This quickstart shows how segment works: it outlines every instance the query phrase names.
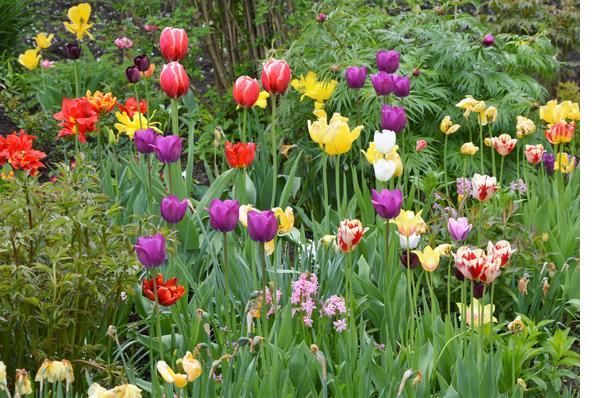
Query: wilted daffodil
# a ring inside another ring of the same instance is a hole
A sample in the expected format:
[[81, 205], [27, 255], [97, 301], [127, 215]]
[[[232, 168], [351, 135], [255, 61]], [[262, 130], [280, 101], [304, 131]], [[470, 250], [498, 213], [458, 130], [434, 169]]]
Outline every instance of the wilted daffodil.
[[176, 362], [182, 367], [185, 374], [177, 373], [164, 361], [158, 361], [156, 367], [157, 370], [166, 383], [173, 384], [179, 388], [184, 388], [189, 382], [193, 382], [194, 380], [202, 375], [202, 368], [200, 362], [194, 358], [192, 354], [188, 351], [184, 357]]
[[89, 23], [88, 24], [91, 12], [91, 6], [87, 3], [81, 3], [76, 6], [70, 7], [67, 14], [70, 22], [64, 22], [65, 28], [71, 33], [76, 35], [77, 39], [82, 40], [85, 33], [88, 35], [91, 40], [94, 37], [87, 31], [94, 25]]
[[351, 130], [348, 124], [348, 118], [342, 116], [338, 113], [335, 113], [327, 124], [327, 114], [322, 110], [315, 110], [314, 114], [318, 117], [318, 121], [312, 122], [308, 121], [308, 128], [312, 140], [320, 145], [328, 155], [340, 155], [348, 152], [351, 148], [352, 144], [359, 136], [364, 126], [358, 126]]
[[142, 115], [137, 112], [134, 113], [131, 119], [129, 117], [126, 112], [116, 112], [115, 115], [119, 123], [115, 123], [114, 127], [115, 127], [120, 134], [124, 133], [128, 135], [130, 139], [133, 139], [136, 130], [144, 130], [150, 128], [157, 132], [162, 133], [157, 126], [160, 123], [156, 122], [150, 122]]
[[516, 138], [521, 139], [526, 136], [530, 135], [534, 133], [536, 129], [535, 123], [531, 120], [526, 117], [521, 116], [517, 116], [516, 134]]
[[64, 359], [61, 361], [51, 361], [46, 359], [38, 370], [34, 381], [42, 383], [45, 381], [52, 383], [65, 381], [70, 384], [74, 382], [74, 373], [70, 361]]
[[323, 81], [319, 81], [315, 72], [311, 71], [305, 76], [301, 75], [300, 79], [295, 79], [291, 81], [292, 87], [302, 94], [301, 100], [306, 96], [314, 100], [315, 100], [315, 109], [323, 109], [324, 106], [324, 102], [330, 98], [338, 84], [336, 80]]
[[451, 119], [450, 116], [445, 116], [442, 121], [440, 125], [440, 130], [443, 134], [448, 135], [455, 133], [461, 126], [459, 125], [461, 124], [454, 124]]
[[[493, 322], [497, 322], [497, 318], [493, 317], [493, 313], [495, 309], [495, 305], [489, 304], [483, 306], [483, 310], [480, 315], [481, 304], [478, 299], [473, 298], [471, 305], [467, 306], [461, 303], [457, 303], [457, 307], [459, 308], [460, 315], [460, 319], [466, 319], [466, 324], [470, 326], [479, 326], [487, 324]], [[473, 313], [473, 321], [472, 323], [471, 316]]]
[[399, 234], [407, 238], [416, 233], [420, 234], [426, 231], [426, 225], [424, 221], [421, 216], [422, 210], [421, 210], [415, 214], [413, 211], [407, 211], [402, 209], [399, 215], [394, 219], [390, 221], [397, 225]]
[[39, 54], [39, 49], [30, 49], [26, 50], [23, 54], [20, 54], [18, 58], [18, 62], [23, 66], [29, 70], [35, 69], [39, 64], [41, 57]]

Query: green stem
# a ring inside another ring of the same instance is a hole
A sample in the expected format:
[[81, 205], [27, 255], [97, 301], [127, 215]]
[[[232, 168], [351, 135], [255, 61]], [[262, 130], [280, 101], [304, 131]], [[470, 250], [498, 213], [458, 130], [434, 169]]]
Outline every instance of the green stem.
[[483, 133], [483, 127], [480, 123], [479, 128], [480, 148], [480, 164], [481, 174], [484, 174], [484, 162], [483, 160], [484, 156], [484, 152]]
[[152, 168], [152, 162], [151, 153], [147, 153], [149, 154], [146, 154], [147, 163], [148, 191], [147, 190], [148, 197], [147, 195], [148, 203], [148, 213], [151, 214], [152, 196], [152, 174], [151, 176]]
[[446, 188], [446, 195], [448, 199], [450, 199], [449, 192], [449, 186], [448, 188], [449, 180], [447, 170], [447, 150], [448, 138], [448, 134], [445, 134], [444, 145], [444, 176]]
[[336, 198], [337, 204], [338, 218], [342, 218], [341, 209], [340, 184], [340, 155], [336, 155], [335, 158], [335, 174]]
[[272, 110], [271, 137], [273, 165], [272, 170], [273, 175], [272, 182], [271, 208], [273, 208], [275, 205], [277, 190], [277, 178], [278, 174], [277, 157], [277, 147], [276, 124], [276, 108], [277, 110], [276, 101], [277, 97], [274, 95], [272, 95], [271, 106]]
[[450, 302], [451, 298], [451, 290], [450, 286], [451, 278], [452, 266], [450, 261], [448, 261], [447, 283], [447, 313], [449, 317], [451, 313], [451, 306]]
[[[492, 167], [493, 174], [495, 177], [496, 173], [495, 152], [495, 149], [492, 147], [489, 149], [491, 149]], [[488, 124], [489, 138], [492, 139], [492, 129], [491, 124]], [[482, 152], [484, 148], [482, 146], [481, 148]]]
[[177, 99], [171, 99], [171, 111], [173, 134], [179, 136], [179, 129], [178, 110], [178, 103]]
[[161, 313], [158, 300], [158, 294], [157, 283], [156, 279], [158, 275], [155, 275], [153, 283], [154, 297], [154, 310], [156, 325], [157, 337], [159, 349], [160, 359], [164, 359], [164, 355], [162, 341], [161, 318]]
[[504, 160], [505, 156], [502, 156], [501, 159], [500, 173], [500, 177], [498, 182], [501, 188], [502, 186], [503, 176]]
[[324, 187], [324, 197], [323, 195], [325, 206], [325, 207], [326, 212], [329, 208], [328, 188], [327, 173], [327, 167], [328, 157], [324, 151], [323, 153], [322, 172]]
[[242, 113], [243, 111], [242, 120], [243, 120], [242, 124], [242, 128], [240, 133], [242, 142], [246, 142], [246, 138], [247, 120], [247, 109], [245, 108], [243, 108]]

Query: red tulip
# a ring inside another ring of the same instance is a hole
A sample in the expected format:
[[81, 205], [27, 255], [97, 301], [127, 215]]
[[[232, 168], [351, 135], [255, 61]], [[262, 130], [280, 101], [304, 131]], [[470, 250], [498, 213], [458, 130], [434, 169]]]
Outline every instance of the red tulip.
[[75, 98], [73, 99], [63, 98], [61, 111], [52, 115], [55, 119], [61, 122], [58, 126], [62, 127], [58, 135], [59, 138], [76, 134], [79, 142], [86, 143], [86, 133], [97, 130], [95, 124], [98, 119], [98, 115], [94, 110], [92, 106], [86, 98]]
[[171, 98], [178, 98], [186, 94], [189, 88], [190, 84], [188, 76], [183, 66], [175, 61], [163, 66], [160, 77], [160, 84], [163, 91]]
[[163, 56], [167, 62], [180, 61], [187, 54], [188, 48], [188, 39], [187, 34], [184, 29], [167, 27], [162, 32], [160, 38], [160, 48]]
[[237, 168], [245, 168], [251, 165], [254, 159], [255, 155], [256, 145], [253, 143], [239, 143], [233, 144], [228, 141], [225, 144], [225, 153], [227, 161], [230, 167]]
[[175, 304], [185, 293], [185, 288], [181, 285], [177, 285], [177, 278], [172, 278], [164, 282], [163, 275], [159, 273], [156, 278], [143, 280], [143, 295], [152, 301], [155, 301], [154, 291], [156, 290], [159, 304], [165, 306], [169, 306]]
[[249, 77], [250, 76], [239, 76], [235, 82], [233, 88], [233, 97], [236, 103], [241, 106], [248, 108], [253, 106], [256, 102], [259, 96], [260, 92], [260, 87], [257, 80]]
[[24, 130], [20, 130], [18, 134], [14, 132], [6, 137], [0, 136], [0, 167], [8, 162], [16, 171], [20, 169], [28, 172], [30, 176], [36, 176], [40, 167], [45, 167], [40, 160], [46, 157], [46, 153], [33, 149], [33, 141], [38, 137], [27, 134]]
[[283, 94], [286, 90], [290, 82], [291, 76], [291, 69], [285, 60], [269, 59], [263, 67], [261, 78], [262, 85], [265, 90], [271, 94]]

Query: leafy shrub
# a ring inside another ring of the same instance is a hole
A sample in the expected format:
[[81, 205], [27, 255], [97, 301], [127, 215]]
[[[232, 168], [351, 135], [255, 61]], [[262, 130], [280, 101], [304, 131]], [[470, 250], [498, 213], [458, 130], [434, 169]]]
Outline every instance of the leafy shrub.
[[29, 10], [26, 6], [27, 2], [20, 0], [0, 0], [0, 54], [6, 51], [11, 50], [19, 40], [23, 31], [23, 28], [29, 24], [31, 19], [31, 14]]

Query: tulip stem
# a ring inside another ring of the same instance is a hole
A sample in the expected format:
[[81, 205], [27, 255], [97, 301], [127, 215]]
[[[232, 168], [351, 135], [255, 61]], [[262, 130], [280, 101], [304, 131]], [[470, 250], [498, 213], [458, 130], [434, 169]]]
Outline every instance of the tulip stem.
[[480, 123], [479, 128], [480, 148], [480, 164], [481, 174], [484, 174], [484, 152], [483, 133], [483, 127]]
[[336, 155], [335, 158], [335, 176], [336, 182], [335, 180], [336, 190], [336, 199], [337, 203], [338, 219], [342, 217], [341, 211], [340, 186], [340, 155]]
[[[492, 145], [491, 149], [492, 159], [492, 168], [493, 174], [495, 177], [496, 173], [495, 153], [496, 152]], [[493, 138], [492, 133], [493, 135], [491, 124], [488, 124], [489, 138], [491, 139]], [[485, 148], [481, 147], [481, 151], [483, 151], [483, 149]], [[518, 162], [517, 164], [517, 169], [518, 167]]]
[[228, 267], [228, 256], [227, 237], [227, 233], [223, 231], [223, 266], [222, 268], [224, 276], [225, 304], [226, 318], [229, 322], [230, 317], [229, 304], [230, 294], [229, 290]]
[[266, 257], [265, 247], [264, 249], [264, 243], [259, 242], [259, 255], [261, 259], [262, 275], [262, 287], [261, 312], [262, 333], [264, 338], [268, 340], [267, 323], [266, 297], [267, 283]]
[[154, 311], [156, 322], [157, 337], [160, 357], [161, 360], [164, 359], [164, 355], [162, 341], [161, 321], [160, 320], [161, 316], [160, 313], [160, 309], [158, 299], [158, 292], [157, 281], [158, 275], [156, 275], [153, 280], [154, 300]]
[[410, 328], [409, 326], [410, 334], [410, 339], [411, 345], [414, 337], [413, 330], [414, 320], [415, 316], [415, 312], [413, 302], [413, 288], [411, 268], [410, 244], [409, 237], [407, 238], [406, 254], [407, 276], [407, 283], [409, 299], [410, 307]]
[[450, 200], [449, 189], [448, 184], [449, 186], [449, 180], [447, 170], [447, 152], [448, 134], [445, 134], [444, 145], [444, 174], [446, 189], [446, 195], [448, 200]]
[[272, 174], [273, 172], [272, 185], [271, 208], [275, 207], [275, 203], [277, 191], [277, 178], [278, 174], [277, 163], [277, 148], [276, 125], [276, 99], [277, 99], [276, 95], [272, 95], [271, 107], [272, 109], [271, 137], [272, 141], [272, 151], [273, 163]]
[[152, 197], [152, 178], [151, 174], [152, 168], [152, 162], [151, 153], [147, 154], [146, 155], [147, 162], [148, 192], [148, 213], [151, 213]]
[[171, 99], [171, 114], [172, 122], [173, 134], [179, 136], [179, 131], [178, 110], [178, 103], [177, 99]]
[[449, 317], [451, 313], [451, 306], [450, 302], [451, 298], [451, 290], [450, 286], [451, 274], [452, 266], [450, 261], [448, 261], [448, 265], [447, 282], [447, 313]]
[[326, 212], [329, 208], [328, 187], [327, 174], [327, 166], [328, 156], [323, 152], [322, 172], [323, 176], [324, 192], [324, 198], [325, 208]]
[[241, 137], [241, 141], [245, 143], [246, 141], [247, 118], [247, 108], [244, 107], [242, 111], [243, 115], [242, 116], [242, 128], [240, 133]]
[[502, 186], [503, 175], [504, 161], [505, 156], [503, 156], [501, 157], [501, 161], [500, 172], [499, 181], [498, 181], [500, 186]]

